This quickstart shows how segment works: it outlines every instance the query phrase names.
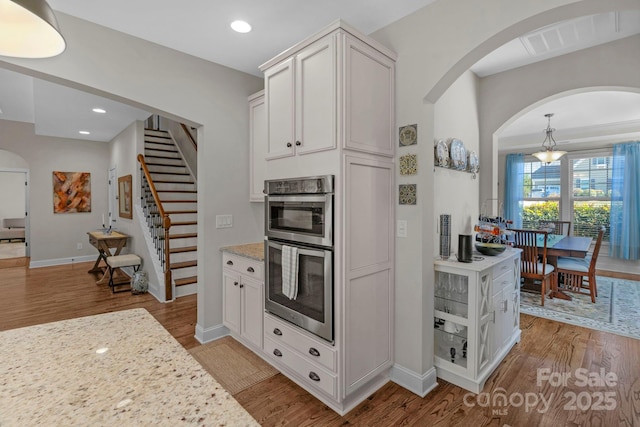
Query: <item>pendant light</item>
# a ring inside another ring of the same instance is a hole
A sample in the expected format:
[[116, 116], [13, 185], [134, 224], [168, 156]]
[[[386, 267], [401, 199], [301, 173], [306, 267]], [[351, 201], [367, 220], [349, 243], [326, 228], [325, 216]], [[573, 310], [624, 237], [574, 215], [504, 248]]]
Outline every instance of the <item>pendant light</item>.
[[56, 56], [65, 50], [67, 44], [59, 31], [57, 22], [53, 11], [45, 0], [0, 0], [0, 56], [23, 58], [46, 58]]
[[549, 163], [557, 160], [567, 153], [566, 151], [555, 151], [556, 142], [552, 134], [555, 129], [550, 127], [550, 123], [551, 117], [555, 114], [549, 113], [544, 115], [548, 120], [548, 124], [545, 130], [546, 135], [542, 145], [543, 150], [532, 154], [542, 162]]

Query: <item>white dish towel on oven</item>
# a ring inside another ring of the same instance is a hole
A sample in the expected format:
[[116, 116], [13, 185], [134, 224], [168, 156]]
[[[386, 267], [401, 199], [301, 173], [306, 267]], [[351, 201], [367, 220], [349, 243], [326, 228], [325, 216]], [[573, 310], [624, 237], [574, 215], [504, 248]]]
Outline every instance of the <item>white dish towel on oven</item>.
[[298, 292], [298, 248], [285, 245], [282, 245], [282, 293], [291, 300], [296, 299]]

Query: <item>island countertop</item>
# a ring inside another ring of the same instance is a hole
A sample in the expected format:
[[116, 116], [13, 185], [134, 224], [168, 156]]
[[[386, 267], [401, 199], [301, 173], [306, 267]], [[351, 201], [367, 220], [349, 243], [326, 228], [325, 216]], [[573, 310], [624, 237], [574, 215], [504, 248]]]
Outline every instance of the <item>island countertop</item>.
[[111, 426], [149, 425], [168, 426], [193, 425], [222, 425], [257, 426], [258, 424], [238, 403], [145, 309], [133, 309], [16, 329], [0, 332], [0, 426], [52, 425], [92, 425]]
[[226, 252], [263, 262], [264, 260], [264, 243], [260, 241], [259, 243], [255, 243], [223, 247], [220, 249], [222, 252]]

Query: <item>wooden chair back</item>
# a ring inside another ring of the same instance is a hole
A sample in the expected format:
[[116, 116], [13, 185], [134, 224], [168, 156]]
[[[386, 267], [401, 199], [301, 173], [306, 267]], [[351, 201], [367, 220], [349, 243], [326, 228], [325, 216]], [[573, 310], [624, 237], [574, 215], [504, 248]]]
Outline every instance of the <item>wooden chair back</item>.
[[[543, 280], [546, 273], [547, 255], [547, 241], [549, 232], [544, 231], [515, 229], [515, 247], [522, 249], [521, 262], [521, 277], [542, 280]], [[544, 243], [538, 247], [539, 238]]]
[[545, 220], [539, 222], [538, 229], [540, 230], [549, 232], [551, 234], [563, 235], [567, 236], [571, 235], [571, 231], [572, 221], [550, 220]]
[[600, 249], [605, 231], [604, 225], [599, 231], [594, 249], [591, 258], [589, 269], [589, 274], [595, 274], [596, 268], [596, 264]]

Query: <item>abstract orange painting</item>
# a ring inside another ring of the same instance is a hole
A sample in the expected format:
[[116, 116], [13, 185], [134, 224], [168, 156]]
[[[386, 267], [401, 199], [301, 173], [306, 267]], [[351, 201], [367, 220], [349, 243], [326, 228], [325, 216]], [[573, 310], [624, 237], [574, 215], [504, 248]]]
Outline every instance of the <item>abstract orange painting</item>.
[[87, 172], [67, 172], [53, 171], [53, 191], [54, 213], [68, 213], [91, 212], [91, 174]]

